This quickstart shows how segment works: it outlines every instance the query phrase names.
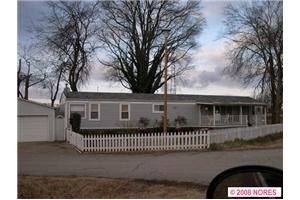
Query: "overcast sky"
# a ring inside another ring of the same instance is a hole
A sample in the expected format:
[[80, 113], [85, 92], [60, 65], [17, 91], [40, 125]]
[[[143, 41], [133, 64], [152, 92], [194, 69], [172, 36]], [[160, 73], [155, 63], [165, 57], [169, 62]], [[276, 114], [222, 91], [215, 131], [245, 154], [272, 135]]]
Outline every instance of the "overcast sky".
[[[240, 95], [251, 96], [253, 89], [249, 87], [245, 88], [240, 82], [222, 74], [226, 61], [224, 57], [225, 47], [225, 42], [219, 37], [224, 27], [223, 28], [222, 20], [224, 19], [223, 12], [224, 7], [228, 4], [228, 1], [218, 1], [208, 0], [206, 1], [202, 1], [202, 10], [207, 22], [203, 32], [199, 36], [197, 40], [201, 47], [193, 51], [193, 64], [195, 67], [193, 70], [187, 71], [183, 77], [183, 81], [177, 80], [177, 85], [176, 90], [177, 94], [200, 94], [223, 95]], [[18, 43], [25, 43], [30, 40], [31, 35], [26, 31], [30, 25], [41, 17], [41, 12], [46, 12], [47, 10], [44, 2], [34, 1], [18, 1]], [[95, 65], [88, 83], [80, 88], [80, 91], [109, 92], [130, 92], [119, 84], [106, 81], [102, 72], [103, 71], [96, 63]], [[41, 89], [32, 89], [29, 94], [31, 99], [42, 101], [48, 100], [47, 92]]]

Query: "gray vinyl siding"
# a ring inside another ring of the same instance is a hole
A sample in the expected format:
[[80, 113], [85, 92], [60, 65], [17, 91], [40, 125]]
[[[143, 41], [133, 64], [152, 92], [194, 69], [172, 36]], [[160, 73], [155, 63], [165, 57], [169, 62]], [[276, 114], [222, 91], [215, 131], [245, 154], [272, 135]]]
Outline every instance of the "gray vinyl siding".
[[[161, 120], [162, 113], [153, 113], [152, 108], [152, 103], [142, 103], [120, 102], [111, 102], [113, 103], [103, 102], [90, 101], [88, 102], [82, 102], [82, 104], [86, 104], [86, 119], [81, 120], [81, 129], [112, 128], [135, 127], [140, 127], [138, 122], [141, 117], [146, 118], [150, 120], [148, 127], [157, 127], [157, 123]], [[184, 116], [187, 120], [187, 126], [198, 126], [199, 112], [198, 106], [195, 104], [180, 104], [176, 102], [176, 104], [168, 104], [168, 117], [170, 126], [175, 126], [174, 119], [178, 116]], [[95, 121], [89, 120], [89, 103], [100, 103], [100, 121]], [[130, 120], [126, 121], [120, 120], [120, 103], [125, 104], [130, 104]], [[69, 104], [72, 103], [71, 101], [67, 103], [67, 109], [69, 109]], [[156, 103], [163, 103], [161, 102], [153, 102]]]
[[176, 117], [181, 116], [185, 117], [187, 122], [187, 126], [199, 126], [199, 105], [195, 104], [171, 104], [168, 111], [169, 121], [171, 126], [175, 126], [175, 122], [174, 121]]
[[[174, 119], [179, 116], [184, 116], [187, 120], [188, 126], [198, 126], [198, 118], [197, 105], [195, 104], [168, 104], [168, 117], [170, 126], [175, 126]], [[161, 121], [163, 113], [153, 113], [152, 108], [152, 104], [131, 104], [131, 120], [137, 124], [141, 116], [149, 119], [150, 121], [149, 127], [155, 127], [159, 121]]]
[[89, 120], [89, 105], [88, 103], [86, 107], [87, 109], [87, 114], [86, 112], [87, 118], [82, 120], [81, 125], [82, 128], [87, 128], [85, 129], [94, 128], [103, 128], [120, 127], [118, 126], [119, 118], [119, 104], [109, 103], [101, 103], [100, 106], [100, 120]]
[[[69, 127], [69, 107], [70, 103], [76, 103], [85, 104], [86, 110], [86, 118], [81, 120], [81, 129], [92, 129], [115, 128], [132, 128], [141, 127], [138, 120], [142, 117], [149, 119], [149, 123], [148, 127], [158, 127], [160, 122], [162, 118], [163, 113], [153, 113], [153, 104], [161, 104], [164, 102], [140, 102], [136, 101], [132, 102], [128, 101], [119, 102], [113, 101], [106, 101], [96, 100], [90, 101], [86, 100], [78, 101], [73, 101], [69, 100], [66, 104], [67, 111], [68, 115], [66, 120], [67, 124], [67, 127]], [[200, 109], [198, 104], [190, 102], [168, 102], [168, 117], [170, 126], [176, 126], [174, 121], [176, 117], [181, 116], [185, 117], [187, 121], [186, 126], [199, 126]], [[100, 120], [89, 120], [89, 103], [100, 103]], [[228, 113], [232, 115], [240, 115], [240, 106], [235, 106], [221, 105], [221, 114], [225, 115], [224, 114]], [[125, 104], [130, 104], [130, 120], [120, 120], [120, 103]], [[201, 105], [201, 116], [213, 114], [213, 105]], [[253, 121], [251, 106], [247, 105], [243, 105], [243, 114], [249, 113], [249, 120]], [[207, 107], [207, 110], [204, 108]]]

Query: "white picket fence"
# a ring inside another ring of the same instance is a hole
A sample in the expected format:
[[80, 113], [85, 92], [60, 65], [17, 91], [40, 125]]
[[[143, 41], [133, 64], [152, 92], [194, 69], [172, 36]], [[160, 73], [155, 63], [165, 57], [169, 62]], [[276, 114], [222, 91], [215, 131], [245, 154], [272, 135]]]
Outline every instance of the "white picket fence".
[[236, 139], [242, 139], [247, 140], [262, 136], [263, 136], [275, 133], [283, 132], [283, 125], [281, 124], [275, 124], [271, 125], [266, 125], [251, 127], [231, 128], [223, 129], [219, 129], [211, 130], [210, 133], [210, 142], [213, 143], [222, 143], [226, 141], [232, 141]]
[[222, 143], [226, 141], [232, 141], [237, 138], [246, 140], [275, 133], [283, 132], [283, 124], [275, 124], [273, 125], [266, 125], [255, 127], [229, 128], [228, 129], [202, 130], [189, 132], [171, 133], [163, 134], [165, 133], [150, 133], [120, 134], [85, 135], [79, 134], [67, 129], [67, 141], [82, 152], [119, 152], [142, 151], [155, 151], [178, 150], [208, 149], [211, 143]]
[[74, 146], [78, 149], [83, 152], [119, 152], [142, 151], [155, 151], [178, 150], [183, 150], [204, 149], [209, 148], [210, 141], [209, 140], [209, 132], [205, 130], [189, 132], [171, 133], [163, 134], [165, 133], [151, 133], [121, 134], [108, 134], [84, 136], [80, 134], [74, 132], [70, 130], [67, 130], [67, 140]]

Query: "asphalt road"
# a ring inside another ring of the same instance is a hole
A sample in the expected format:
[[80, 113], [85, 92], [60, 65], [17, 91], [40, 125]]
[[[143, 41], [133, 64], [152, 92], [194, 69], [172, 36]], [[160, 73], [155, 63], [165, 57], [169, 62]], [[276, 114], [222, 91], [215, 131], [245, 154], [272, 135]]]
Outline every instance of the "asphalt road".
[[207, 185], [219, 173], [229, 168], [242, 165], [264, 165], [271, 166], [282, 169], [282, 159], [283, 153], [282, 149], [256, 150], [232, 151], [223, 151], [205, 152], [201, 151], [187, 152], [178, 152], [136, 153], [102, 154], [88, 153], [80, 154], [69, 145], [64, 143], [18, 143], [18, 175], [66, 176], [92, 176], [97, 177], [120, 178], [145, 179], [150, 180], [165, 180], [195, 182]]

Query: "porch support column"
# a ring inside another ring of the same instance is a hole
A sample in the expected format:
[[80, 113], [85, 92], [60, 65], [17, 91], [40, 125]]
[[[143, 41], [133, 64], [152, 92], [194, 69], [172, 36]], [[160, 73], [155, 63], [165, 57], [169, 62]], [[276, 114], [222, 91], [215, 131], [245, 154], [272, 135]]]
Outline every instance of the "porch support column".
[[257, 110], [256, 106], [254, 106], [254, 110], [255, 120], [255, 126], [259, 125], [257, 123], [258, 119], [257, 118], [257, 114], [256, 110]]
[[201, 117], [201, 105], [199, 103], [199, 126], [201, 127], [202, 126]]
[[267, 123], [267, 106], [264, 106], [264, 116], [265, 126]]
[[213, 126], [215, 126], [215, 105], [213, 105]]
[[240, 104], [240, 117], [239, 115], [240, 121], [241, 126], [243, 124], [242, 119], [242, 106]]

